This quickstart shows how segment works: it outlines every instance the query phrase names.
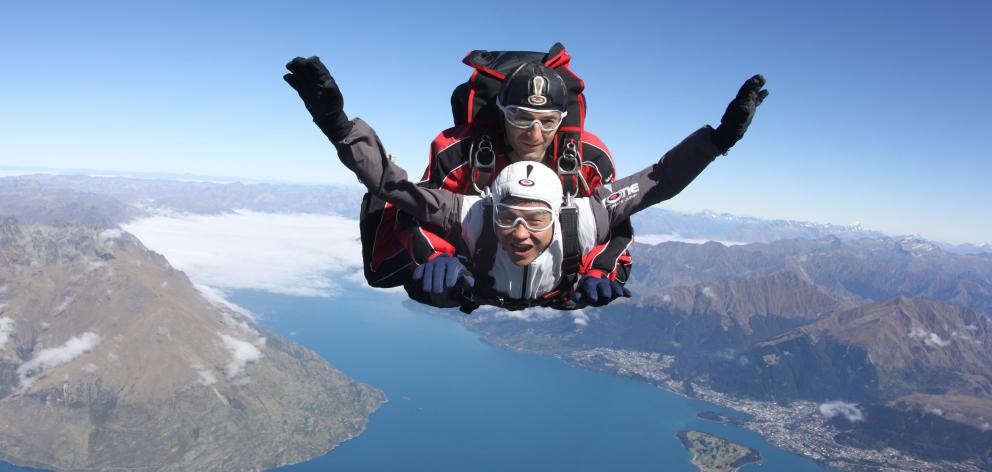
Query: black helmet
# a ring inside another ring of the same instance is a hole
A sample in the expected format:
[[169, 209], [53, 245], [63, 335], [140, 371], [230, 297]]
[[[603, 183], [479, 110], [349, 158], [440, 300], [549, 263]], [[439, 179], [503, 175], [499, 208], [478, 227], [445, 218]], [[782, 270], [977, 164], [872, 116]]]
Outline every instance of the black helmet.
[[563, 79], [556, 71], [538, 62], [529, 62], [518, 67], [505, 79], [498, 95], [498, 104], [502, 107], [509, 107], [513, 106], [537, 110], [554, 110], [562, 112], [567, 111], [568, 99], [567, 88]]

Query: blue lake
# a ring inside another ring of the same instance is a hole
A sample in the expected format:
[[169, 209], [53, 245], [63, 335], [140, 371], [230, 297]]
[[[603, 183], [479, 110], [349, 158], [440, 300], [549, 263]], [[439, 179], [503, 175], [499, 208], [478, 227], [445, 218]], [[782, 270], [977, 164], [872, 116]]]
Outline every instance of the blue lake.
[[[733, 412], [711, 404], [681, 397], [640, 381], [583, 370], [550, 357], [514, 352], [488, 345], [455, 321], [404, 307], [402, 297], [350, 285], [345, 294], [333, 299], [287, 296], [255, 291], [236, 291], [228, 298], [261, 316], [261, 324], [317, 352], [349, 376], [383, 390], [390, 400], [372, 415], [365, 433], [312, 461], [279, 469], [289, 471], [508, 471], [639, 471], [644, 470], [695, 471], [675, 434], [680, 430], [696, 428], [760, 450], [765, 462], [742, 470], [827, 471], [816, 463], [771, 446], [754, 433], [738, 427], [703, 421], [694, 416], [701, 410]], [[31, 471], [0, 463], [1, 471]]]
[[765, 462], [743, 470], [827, 471], [811, 461], [771, 446], [754, 433], [734, 426], [702, 421], [695, 416], [700, 410], [729, 411], [708, 403], [687, 399], [640, 381], [578, 369], [554, 358], [514, 352], [484, 344], [477, 335], [449, 319], [405, 308], [400, 296], [349, 286], [346, 294], [333, 299], [293, 297], [253, 291], [236, 291], [230, 299], [262, 316], [261, 324], [316, 351], [349, 376], [383, 390], [390, 400], [371, 416], [367, 431], [321, 458], [279, 470], [418, 471], [461, 470], [484, 471], [531, 470], [605, 471], [647, 470], [696, 471], [675, 434], [684, 428], [711, 432], [761, 451]]

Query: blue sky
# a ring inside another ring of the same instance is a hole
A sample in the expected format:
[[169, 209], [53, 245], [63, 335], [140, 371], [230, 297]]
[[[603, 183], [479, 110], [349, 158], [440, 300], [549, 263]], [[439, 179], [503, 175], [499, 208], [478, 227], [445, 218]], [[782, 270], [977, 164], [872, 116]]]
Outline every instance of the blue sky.
[[766, 75], [770, 94], [744, 140], [665, 207], [685, 211], [709, 210], [756, 216], [863, 225], [894, 233], [914, 233], [951, 242], [992, 242], [989, 138], [992, 134], [992, 53], [992, 4], [985, 2], [686, 2], [654, 4], [634, 2], [503, 2], [489, 15], [470, 13], [464, 2], [210, 2], [6, 2], [0, 13], [0, 166], [101, 169], [140, 172], [163, 172], [325, 183], [353, 183], [291, 89], [281, 79], [284, 63], [296, 55], [321, 55], [345, 91], [347, 112], [370, 122], [405, 168], [419, 177], [431, 138], [451, 123], [448, 95], [470, 70], [459, 61], [471, 49], [545, 49], [560, 40], [573, 56], [573, 69], [587, 81], [588, 127], [611, 148], [622, 175], [643, 168], [700, 125], [716, 123], [740, 84], [754, 72]]

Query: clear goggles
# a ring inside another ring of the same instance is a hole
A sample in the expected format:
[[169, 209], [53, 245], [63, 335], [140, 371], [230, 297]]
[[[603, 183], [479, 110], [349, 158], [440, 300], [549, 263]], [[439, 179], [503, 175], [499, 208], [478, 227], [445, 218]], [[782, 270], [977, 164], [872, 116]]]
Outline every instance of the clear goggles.
[[540, 110], [517, 106], [507, 106], [497, 103], [498, 107], [503, 113], [507, 123], [514, 127], [522, 129], [531, 129], [535, 123], [539, 125], [542, 131], [549, 132], [556, 130], [560, 125], [567, 112], [555, 110]]
[[496, 204], [494, 214], [494, 222], [496, 226], [506, 229], [511, 229], [516, 227], [516, 225], [522, 223], [526, 229], [532, 232], [539, 232], [549, 229], [554, 223], [554, 213], [550, 209], [543, 207], [520, 206], [504, 204]]

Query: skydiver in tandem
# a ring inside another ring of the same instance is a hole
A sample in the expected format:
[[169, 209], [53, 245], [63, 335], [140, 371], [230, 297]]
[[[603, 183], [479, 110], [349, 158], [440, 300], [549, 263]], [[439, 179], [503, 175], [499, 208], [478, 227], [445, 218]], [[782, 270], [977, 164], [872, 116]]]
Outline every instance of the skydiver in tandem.
[[[343, 109], [343, 96], [332, 76], [317, 57], [295, 58], [287, 65], [286, 81], [297, 91], [316, 124], [333, 143], [342, 163], [357, 176], [369, 192], [363, 205], [363, 220], [371, 199], [387, 203], [419, 224], [444, 234], [455, 254], [440, 253], [418, 265], [407, 288], [411, 298], [434, 306], [459, 307], [467, 314], [482, 304], [513, 310], [536, 306], [570, 309], [601, 305], [620, 296], [630, 296], [630, 292], [609, 277], [579, 276], [577, 268], [600, 246], [635, 213], [677, 195], [718, 156], [726, 153], [745, 134], [757, 108], [768, 94], [761, 74], [748, 79], [728, 106], [717, 129], [705, 125], [664, 154], [656, 164], [581, 196], [557, 173], [539, 160], [519, 160], [505, 165], [478, 195], [462, 195], [413, 183], [388, 154], [372, 128], [359, 118], [349, 120]], [[558, 130], [568, 112], [568, 95], [563, 77], [541, 62], [525, 62], [515, 68], [498, 92], [497, 107], [504, 126], [540, 136]], [[511, 79], [523, 73], [523, 83]], [[363, 236], [363, 246], [375, 242]]]
[[[612, 183], [617, 173], [607, 146], [584, 126], [586, 104], [583, 81], [570, 67], [571, 59], [563, 45], [557, 43], [547, 52], [473, 50], [461, 60], [472, 69], [472, 75], [452, 92], [451, 103], [454, 126], [440, 132], [431, 143], [428, 165], [418, 185], [468, 195], [480, 195], [491, 188], [493, 177], [508, 164], [521, 161], [541, 162], [558, 173], [565, 195], [588, 197], [598, 188]], [[454, 256], [457, 251], [451, 242], [460, 239], [458, 235], [444, 235], [442, 230], [419, 222], [383, 202], [376, 201], [364, 208], [361, 229], [369, 251], [364, 263], [366, 279], [372, 287], [403, 285], [414, 299], [434, 305], [431, 292], [422, 290], [424, 272], [430, 277], [436, 264], [427, 263], [440, 255]], [[633, 228], [628, 220], [613, 227], [608, 239], [582, 255], [578, 265], [570, 263], [563, 266], [562, 275], [567, 286], [580, 275], [578, 297], [591, 296], [583, 301], [593, 305], [604, 305], [621, 296], [630, 296], [629, 290], [623, 289], [633, 264], [628, 248], [633, 241]], [[550, 308], [571, 308], [574, 302], [567, 292], [542, 301]], [[531, 112], [543, 110], [553, 113], [549, 121], [539, 128], [532, 126]], [[565, 100], [561, 96], [559, 76], [564, 82]], [[529, 89], [546, 89], [546, 93], [532, 94]], [[504, 119], [505, 114], [516, 119]]]

